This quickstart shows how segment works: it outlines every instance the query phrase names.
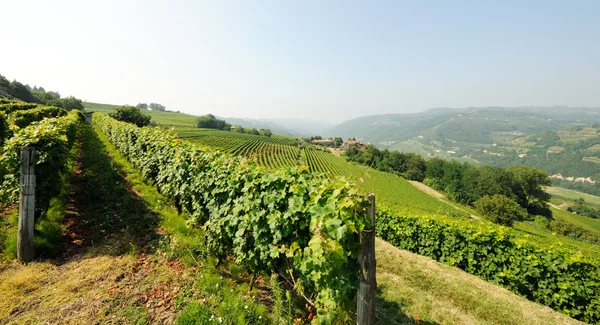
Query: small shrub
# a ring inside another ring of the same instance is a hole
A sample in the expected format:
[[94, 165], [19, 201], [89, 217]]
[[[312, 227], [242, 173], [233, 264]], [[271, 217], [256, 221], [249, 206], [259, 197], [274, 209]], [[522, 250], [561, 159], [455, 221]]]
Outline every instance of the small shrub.
[[115, 112], [108, 113], [110, 114], [108, 115], [117, 120], [129, 123], [134, 124], [139, 127], [150, 125], [151, 119], [150, 115], [143, 114], [139, 108], [132, 106], [123, 106], [117, 108]]
[[543, 228], [548, 229], [550, 225], [550, 221], [548, 218], [541, 216], [536, 216], [534, 220], [534, 223], [542, 227]]
[[523, 220], [526, 213], [517, 202], [503, 195], [496, 194], [492, 196], [484, 196], [475, 203], [476, 210], [484, 217], [492, 222], [507, 226], [511, 226], [516, 221]]

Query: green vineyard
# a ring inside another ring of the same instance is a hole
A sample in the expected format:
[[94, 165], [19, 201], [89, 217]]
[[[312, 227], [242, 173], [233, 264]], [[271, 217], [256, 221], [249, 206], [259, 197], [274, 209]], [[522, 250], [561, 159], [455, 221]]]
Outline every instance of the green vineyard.
[[451, 205], [441, 201], [417, 189], [402, 177], [349, 163], [342, 157], [337, 156], [323, 148], [293, 138], [280, 136], [266, 137], [219, 130], [194, 128], [171, 125], [176, 134], [181, 138], [196, 144], [213, 148], [233, 155], [242, 156], [255, 161], [261, 166], [270, 169], [274, 169], [304, 165], [310, 172], [336, 176], [343, 176], [358, 183], [362, 192], [374, 192], [380, 201], [410, 210], [410, 214], [430, 214], [461, 215], [465, 213], [458, 210]]

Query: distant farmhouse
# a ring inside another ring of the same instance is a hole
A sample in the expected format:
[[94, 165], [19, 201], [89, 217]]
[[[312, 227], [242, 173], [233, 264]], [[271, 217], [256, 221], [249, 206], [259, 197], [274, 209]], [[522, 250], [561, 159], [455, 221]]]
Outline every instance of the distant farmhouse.
[[343, 148], [347, 150], [348, 149], [353, 146], [355, 146], [363, 149], [367, 147], [367, 145], [356, 140], [347, 140], [343, 142]]
[[[351, 147], [357, 147], [363, 149], [367, 147], [367, 145], [356, 140], [348, 140], [343, 142], [343, 144], [339, 147], [343, 147], [343, 149], [348, 149]], [[311, 143], [327, 147], [335, 147], [335, 141], [330, 139], [319, 139], [317, 140], [312, 140]]]
[[311, 142], [315, 144], [321, 145], [329, 147], [334, 147], [334, 140], [326, 139], [322, 140], [312, 140]]

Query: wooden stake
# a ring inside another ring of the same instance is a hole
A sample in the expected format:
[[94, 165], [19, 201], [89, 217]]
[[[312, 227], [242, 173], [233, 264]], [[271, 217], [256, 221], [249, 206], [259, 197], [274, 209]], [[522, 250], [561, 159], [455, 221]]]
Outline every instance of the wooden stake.
[[35, 193], [36, 179], [35, 175], [36, 153], [34, 148], [30, 146], [26, 146], [20, 150], [21, 166], [21, 175], [19, 180], [20, 184], [20, 195], [18, 227], [17, 255], [19, 260], [26, 262], [32, 261], [35, 256], [35, 251], [33, 238], [34, 234]]
[[357, 319], [356, 324], [361, 325], [371, 325], [375, 324], [376, 299], [376, 290], [377, 286], [376, 281], [375, 237], [375, 198], [374, 194], [369, 194], [366, 199], [370, 200], [371, 206], [368, 210], [371, 225], [364, 230], [361, 235], [361, 251], [359, 255], [359, 261], [361, 269], [360, 276], [360, 286], [358, 291], [357, 304]]

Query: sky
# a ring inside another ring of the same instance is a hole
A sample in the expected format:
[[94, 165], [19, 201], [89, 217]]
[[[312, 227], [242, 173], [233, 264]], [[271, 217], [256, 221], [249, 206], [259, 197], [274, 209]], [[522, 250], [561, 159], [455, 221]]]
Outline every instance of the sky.
[[335, 123], [365, 115], [414, 112], [436, 107], [503, 106], [600, 106], [600, 1], [252, 1], [248, 0], [234, 1], [28, 1], [0, 0], [0, 13], [3, 30], [0, 46], [0, 73], [8, 78], [93, 102], [116, 104], [161, 103], [169, 109], [199, 115], [210, 113], [225, 117], [274, 118], [300, 118]]

